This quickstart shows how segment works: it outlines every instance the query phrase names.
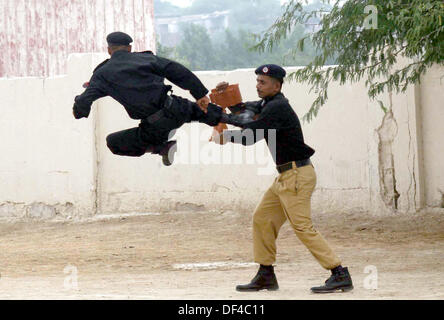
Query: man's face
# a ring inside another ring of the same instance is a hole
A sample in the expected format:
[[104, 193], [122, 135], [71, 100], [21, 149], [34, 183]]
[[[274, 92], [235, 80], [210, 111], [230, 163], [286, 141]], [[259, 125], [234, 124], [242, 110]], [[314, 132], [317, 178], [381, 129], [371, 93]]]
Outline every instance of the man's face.
[[257, 92], [259, 97], [262, 98], [270, 97], [275, 95], [280, 91], [281, 87], [281, 85], [278, 80], [275, 79], [271, 77], [264, 75], [258, 75], [257, 78], [257, 86], [256, 84]]

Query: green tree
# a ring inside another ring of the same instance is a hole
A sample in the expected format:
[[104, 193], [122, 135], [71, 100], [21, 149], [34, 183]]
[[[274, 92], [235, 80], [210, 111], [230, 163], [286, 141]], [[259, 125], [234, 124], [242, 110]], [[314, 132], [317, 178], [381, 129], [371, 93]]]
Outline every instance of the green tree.
[[[373, 99], [383, 92], [404, 92], [409, 85], [420, 82], [421, 77], [432, 64], [444, 64], [444, 4], [442, 0], [348, 0], [341, 4], [339, 0], [327, 9], [331, 1], [326, 0], [320, 1], [325, 5], [312, 10], [305, 10], [302, 1], [290, 0], [286, 6], [283, 14], [260, 38], [255, 48], [261, 52], [268, 50], [273, 51], [285, 39], [289, 36], [295, 25], [303, 24], [325, 12], [320, 21], [320, 29], [295, 42], [290, 52], [293, 56], [304, 50], [305, 42], [310, 39], [318, 53], [307, 66], [289, 75], [290, 80], [310, 83], [317, 96], [310, 109], [304, 116], [304, 120], [311, 121], [328, 99], [328, 86], [330, 82], [336, 80], [343, 84], [348, 81], [355, 82], [365, 78], [369, 96]], [[337, 60], [337, 65], [325, 68], [324, 65], [331, 59]], [[408, 65], [398, 63], [401, 58], [407, 58]]]
[[177, 47], [176, 52], [179, 57], [184, 57], [189, 62], [188, 67], [195, 71], [202, 70], [208, 70], [214, 62], [215, 55], [211, 39], [205, 27], [194, 24], [186, 24], [183, 28], [183, 38]]
[[[155, 9], [156, 15], [179, 15], [202, 14], [225, 10], [229, 10], [229, 27], [224, 31], [210, 34], [201, 25], [190, 26], [184, 23], [180, 27], [183, 40], [174, 48], [169, 48], [158, 43], [157, 53], [182, 63], [193, 70], [230, 70], [238, 68], [250, 68], [267, 63], [274, 63], [286, 66], [305, 65], [310, 61], [310, 55], [314, 54], [314, 48], [307, 42], [306, 51], [293, 55], [286, 55], [293, 44], [304, 36], [304, 27], [300, 26], [294, 28], [288, 38], [277, 46], [272, 52], [258, 52], [250, 49], [257, 43], [251, 32], [258, 32], [266, 29], [277, 18], [282, 11], [280, 0], [215, 0], [210, 2], [202, 0], [195, 0], [191, 6], [186, 8], [175, 7], [168, 3], [155, 0]], [[211, 38], [209, 42], [208, 36]]]
[[183, 27], [184, 37], [177, 47], [173, 48], [167, 47], [157, 43], [157, 54], [177, 61], [183, 64], [189, 68], [196, 71], [201, 70], [231, 70], [239, 68], [252, 68], [262, 64], [271, 63], [279, 64], [285, 66], [305, 65], [310, 62], [311, 58], [314, 54], [314, 47], [308, 48], [302, 53], [288, 56], [287, 53], [292, 44], [300, 39], [304, 36], [304, 31], [302, 27], [296, 28], [286, 41], [283, 42], [271, 52], [258, 52], [250, 49], [256, 44], [254, 36], [250, 33], [244, 30], [239, 30], [236, 32], [226, 30], [222, 38], [211, 40], [205, 28], [198, 25], [188, 25]]

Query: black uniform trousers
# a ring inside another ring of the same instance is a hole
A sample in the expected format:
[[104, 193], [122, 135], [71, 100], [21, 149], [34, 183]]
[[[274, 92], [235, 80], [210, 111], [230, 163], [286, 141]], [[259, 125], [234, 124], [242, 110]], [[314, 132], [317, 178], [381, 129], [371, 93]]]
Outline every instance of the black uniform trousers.
[[161, 114], [158, 118], [149, 117], [141, 121], [138, 127], [133, 128], [120, 131], [108, 135], [106, 139], [108, 147], [113, 154], [124, 156], [139, 157], [148, 152], [157, 153], [174, 134], [174, 130], [189, 122], [196, 121], [212, 126], [216, 126], [219, 122], [222, 114], [222, 109], [216, 105], [210, 104], [208, 108], [208, 112], [204, 113], [197, 104], [183, 98], [173, 95], [167, 97], [167, 100]]

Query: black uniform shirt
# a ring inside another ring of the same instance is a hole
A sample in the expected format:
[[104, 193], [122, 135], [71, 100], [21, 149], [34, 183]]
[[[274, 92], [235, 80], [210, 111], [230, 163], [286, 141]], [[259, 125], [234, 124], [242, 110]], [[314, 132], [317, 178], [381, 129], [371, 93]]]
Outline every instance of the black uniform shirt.
[[[258, 110], [260, 110], [257, 120], [250, 119], [246, 121], [245, 119], [240, 120], [238, 116], [231, 114], [229, 123], [242, 128], [244, 130], [230, 130], [225, 134], [231, 136], [230, 141], [234, 143], [241, 143], [244, 145], [250, 145], [265, 138], [274, 160], [277, 166], [288, 162], [310, 158], [316, 152], [311, 147], [305, 144], [303, 135], [299, 119], [288, 101], [282, 93], [279, 93], [274, 96], [266, 98], [255, 103]], [[275, 145], [270, 144], [272, 137], [275, 137]], [[275, 129], [275, 134], [272, 136], [270, 129]]]
[[74, 112], [83, 117], [88, 117], [93, 102], [101, 97], [110, 96], [123, 105], [131, 118], [136, 119], [144, 119], [160, 109], [167, 92], [171, 88], [163, 83], [165, 78], [183, 89], [188, 90], [196, 100], [205, 96], [209, 92], [197, 77], [189, 70], [180, 64], [165, 58], [159, 57], [149, 51], [132, 53], [124, 50], [114, 52], [111, 58], [101, 63], [94, 71], [89, 86], [84, 93], [75, 98]]

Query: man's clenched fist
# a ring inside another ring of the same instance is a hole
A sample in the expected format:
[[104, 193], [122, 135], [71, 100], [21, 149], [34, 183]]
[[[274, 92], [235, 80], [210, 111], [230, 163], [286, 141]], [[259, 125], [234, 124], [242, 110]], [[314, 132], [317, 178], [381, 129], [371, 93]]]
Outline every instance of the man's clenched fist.
[[203, 112], [207, 113], [208, 104], [210, 103], [210, 99], [206, 96], [205, 96], [200, 99], [196, 101], [197, 104]]

